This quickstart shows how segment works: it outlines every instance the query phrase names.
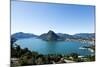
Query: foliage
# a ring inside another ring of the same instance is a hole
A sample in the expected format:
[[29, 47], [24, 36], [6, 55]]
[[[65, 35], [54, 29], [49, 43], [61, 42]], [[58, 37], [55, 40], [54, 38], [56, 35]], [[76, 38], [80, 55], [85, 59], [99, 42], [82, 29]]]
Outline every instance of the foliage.
[[[65, 63], [64, 59], [73, 61], [78, 62], [94, 61], [95, 61], [95, 56], [91, 56], [91, 55], [80, 58], [78, 56], [80, 55], [76, 53], [72, 53], [68, 55], [64, 55], [54, 54], [44, 55], [36, 53], [38, 52], [32, 51], [31, 51], [27, 48], [22, 49], [19, 45], [16, 44], [16, 47], [12, 45], [11, 46], [11, 58], [18, 58], [18, 64], [14, 64], [16, 65], [24, 66], [31, 65], [39, 65], [46, 64], [61, 63]], [[13, 66], [13, 63], [11, 63], [12, 64]]]

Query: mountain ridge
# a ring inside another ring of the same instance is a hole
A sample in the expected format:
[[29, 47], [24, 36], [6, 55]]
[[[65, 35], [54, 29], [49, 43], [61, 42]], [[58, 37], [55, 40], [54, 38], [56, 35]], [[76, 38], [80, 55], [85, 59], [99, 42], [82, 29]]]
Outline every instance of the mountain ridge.
[[35, 35], [31, 33], [28, 33], [18, 32], [11, 35], [11, 43], [12, 43], [20, 39], [28, 38], [32, 38], [33, 37], [41, 39], [47, 41], [56, 41], [60, 40], [73, 39], [94, 39], [95, 37], [95, 33], [78, 33], [73, 35], [62, 33], [55, 33], [54, 31], [50, 30], [46, 33], [44, 33], [40, 35]]

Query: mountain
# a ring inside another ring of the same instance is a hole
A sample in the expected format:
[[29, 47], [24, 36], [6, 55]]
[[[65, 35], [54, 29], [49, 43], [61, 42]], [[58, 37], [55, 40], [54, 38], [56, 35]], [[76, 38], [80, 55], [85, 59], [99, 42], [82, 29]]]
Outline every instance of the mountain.
[[27, 33], [20, 32], [16, 33], [10, 36], [17, 39], [26, 38], [36, 37], [38, 36], [30, 33], [28, 33]]
[[60, 33], [57, 33], [58, 36], [63, 40], [67, 39], [65, 38], [72, 39], [74, 38], [72, 35]]
[[95, 33], [81, 33], [73, 35], [74, 37], [86, 39], [90, 39], [95, 38]]
[[19, 39], [28, 38], [37, 37], [37, 35], [32, 34], [28, 33], [18, 32], [19, 33], [12, 34], [11, 37], [11, 44], [18, 40]]
[[56, 33], [50, 30], [48, 33], [45, 33], [39, 36], [39, 38], [45, 40], [50, 41], [54, 40], [53, 41], [61, 40], [65, 41], [63, 40], [70, 39], [87, 39], [92, 40], [90, 39], [95, 39], [95, 33], [81, 33], [73, 35], [66, 34], [60, 33]]
[[47, 41], [56, 41], [60, 39], [60, 37], [54, 32], [50, 30], [48, 31], [50, 32], [40, 35], [39, 39], [40, 38]]
[[62, 41], [63, 41], [67, 39], [83, 39], [94, 40], [95, 38], [95, 33], [80, 33], [73, 35], [66, 34], [60, 33], [55, 33], [54, 31], [50, 30], [49, 29], [48, 33], [45, 33], [39, 36], [33, 34], [20, 32], [16, 33], [12, 35], [11, 36], [11, 44], [12, 44], [16, 41], [20, 39], [29, 38], [33, 38], [33, 37], [41, 39], [47, 41], [59, 41], [57, 40]]

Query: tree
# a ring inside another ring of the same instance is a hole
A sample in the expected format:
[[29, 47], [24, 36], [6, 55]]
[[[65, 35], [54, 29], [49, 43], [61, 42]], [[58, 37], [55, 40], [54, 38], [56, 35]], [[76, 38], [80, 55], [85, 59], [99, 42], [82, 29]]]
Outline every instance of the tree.
[[70, 54], [70, 58], [71, 56], [73, 61], [77, 61], [78, 59], [78, 54], [77, 53], [74, 53]]

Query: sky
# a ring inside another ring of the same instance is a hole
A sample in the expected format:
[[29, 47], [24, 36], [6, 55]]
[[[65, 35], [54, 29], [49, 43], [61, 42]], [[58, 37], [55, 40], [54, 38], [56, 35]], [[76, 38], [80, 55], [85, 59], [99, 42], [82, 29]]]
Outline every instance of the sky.
[[81, 5], [65, 4], [61, 4], [49, 3], [33, 2], [28, 2], [16, 1], [12, 1], [11, 4], [11, 34], [19, 32], [30, 33], [32, 33], [38, 35], [45, 33], [46, 33], [50, 30], [52, 30], [57, 33], [75, 34], [78, 33], [94, 33], [95, 29], [94, 31], [95, 23], [95, 8], [94, 6], [86, 5]]

